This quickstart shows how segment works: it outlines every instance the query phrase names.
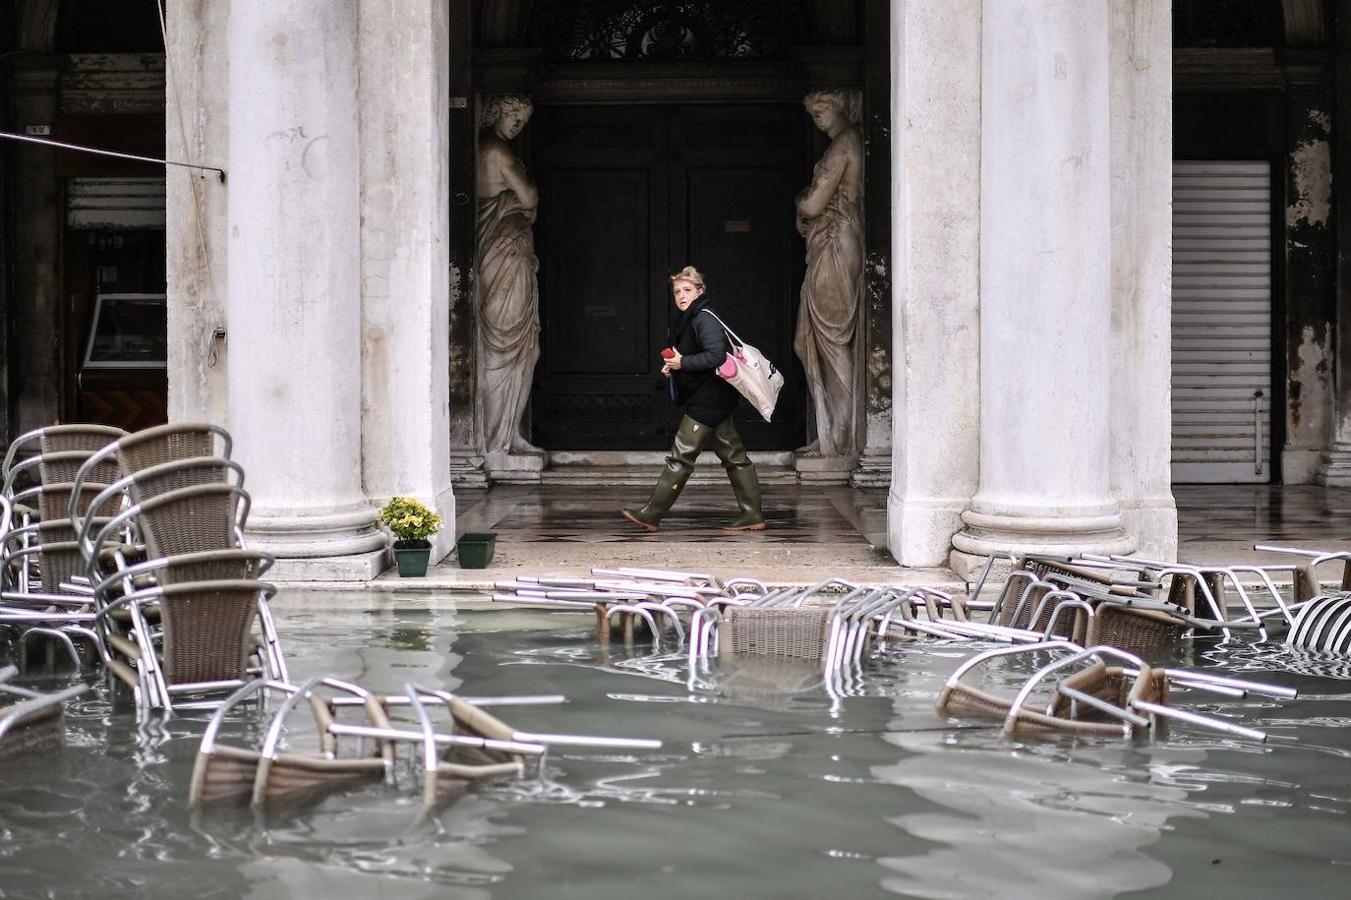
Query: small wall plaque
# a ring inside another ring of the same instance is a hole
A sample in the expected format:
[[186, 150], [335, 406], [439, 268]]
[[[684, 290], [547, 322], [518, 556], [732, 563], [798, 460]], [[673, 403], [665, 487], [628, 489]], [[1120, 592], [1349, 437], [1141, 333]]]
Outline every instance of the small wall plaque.
[[43, 125], [27, 125], [25, 131], [28, 136], [51, 136], [51, 125]]
[[751, 232], [751, 220], [724, 220], [724, 231], [727, 233], [747, 233]]

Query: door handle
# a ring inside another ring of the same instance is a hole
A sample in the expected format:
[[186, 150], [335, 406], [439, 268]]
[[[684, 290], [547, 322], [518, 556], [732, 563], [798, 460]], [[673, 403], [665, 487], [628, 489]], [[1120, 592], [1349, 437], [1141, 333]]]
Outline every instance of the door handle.
[[1264, 393], [1260, 388], [1253, 393], [1253, 409], [1255, 442], [1254, 449], [1254, 470], [1256, 475], [1263, 475], [1264, 461], [1262, 451], [1262, 440], [1263, 436], [1262, 427], [1262, 412]]

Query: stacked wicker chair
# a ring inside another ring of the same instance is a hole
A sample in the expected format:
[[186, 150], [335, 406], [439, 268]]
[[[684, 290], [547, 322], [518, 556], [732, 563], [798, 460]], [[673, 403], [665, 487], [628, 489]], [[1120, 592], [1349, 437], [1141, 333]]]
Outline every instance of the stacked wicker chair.
[[[250, 504], [241, 467], [229, 459], [231, 440], [223, 428], [203, 423], [182, 423], [156, 427], [124, 436], [90, 456], [75, 474], [69, 512], [81, 522], [75, 537], [96, 608], [95, 623], [105, 645], [110, 674], [130, 688], [139, 707], [169, 710], [216, 705], [224, 695], [256, 677], [287, 681], [285, 661], [267, 602], [275, 588], [258, 579], [272, 563], [271, 556], [245, 548], [242, 535]], [[88, 484], [102, 485], [96, 472], [109, 465], [115, 465], [118, 477], [95, 493], [82, 517], [72, 498], [85, 495]], [[97, 515], [110, 503], [119, 510], [113, 516]]]
[[0, 607], [0, 624], [19, 645], [21, 661], [26, 662], [30, 645], [43, 641], [49, 653], [63, 647], [77, 667], [105, 656], [96, 631], [90, 627], [95, 613], [76, 538], [73, 514], [105, 520], [115, 511], [116, 499], [99, 505], [93, 500], [117, 475], [112, 465], [91, 465], [85, 485], [75, 485], [76, 472], [108, 442], [126, 434], [119, 429], [95, 425], [57, 425], [29, 432], [11, 444], [3, 465], [3, 495], [13, 503], [13, 525], [0, 545], [4, 581]]

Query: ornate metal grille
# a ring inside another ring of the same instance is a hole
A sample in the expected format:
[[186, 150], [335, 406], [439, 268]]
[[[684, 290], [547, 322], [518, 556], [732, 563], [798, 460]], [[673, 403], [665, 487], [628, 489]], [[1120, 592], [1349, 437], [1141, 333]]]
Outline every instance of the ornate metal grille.
[[792, 46], [803, 42], [805, 16], [800, 3], [793, 0], [548, 0], [536, 6], [534, 30], [545, 57], [557, 60], [607, 60], [668, 61], [690, 59], [784, 59]]
[[1283, 43], [1283, 20], [1280, 0], [1176, 0], [1173, 11], [1174, 46], [1192, 48], [1272, 47]]

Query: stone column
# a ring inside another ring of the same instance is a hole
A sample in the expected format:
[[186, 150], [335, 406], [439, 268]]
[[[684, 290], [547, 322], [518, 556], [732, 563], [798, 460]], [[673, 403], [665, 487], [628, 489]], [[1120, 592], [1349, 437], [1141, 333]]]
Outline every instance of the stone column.
[[[1351, 91], [1335, 90], [1334, 95], [1333, 143], [1331, 150], [1332, 179], [1341, 194], [1332, 209], [1336, 236], [1334, 284], [1335, 296], [1335, 399], [1331, 447], [1324, 455], [1317, 479], [1320, 484], [1339, 487], [1351, 487], [1351, 199], [1346, 192], [1351, 180]], [[1351, 84], [1351, 15], [1338, 15], [1336, 22], [1336, 49], [1334, 83], [1338, 85]]]
[[1148, 558], [1173, 560], [1177, 549], [1177, 512], [1171, 492], [1171, 265], [1172, 131], [1171, 0], [1111, 0], [1111, 307], [1113, 327], [1111, 353], [1111, 483], [1126, 532], [1135, 538], [1139, 552]]
[[892, 0], [892, 14], [892, 294], [892, 477], [888, 500], [888, 545], [896, 560], [906, 566], [939, 566], [946, 562], [954, 532], [962, 527], [960, 516], [977, 488], [979, 411], [979, 291], [981, 115], [981, 0], [932, 0], [923, 3]]
[[361, 272], [364, 330], [362, 428], [364, 489], [379, 504], [394, 496], [414, 496], [442, 516], [446, 526], [433, 539], [433, 562], [445, 556], [455, 543], [455, 503], [450, 479], [449, 220], [447, 35], [447, 6], [444, 0], [360, 0]]
[[357, 62], [357, 0], [292, 0], [284, 3], [232, 3], [229, 20], [230, 73], [229, 172], [229, 407], [237, 457], [246, 468], [254, 506], [248, 525], [251, 543], [282, 558], [280, 579], [369, 579], [381, 569], [386, 540], [361, 489], [361, 332]]
[[[226, 339], [227, 254], [227, 187], [213, 173], [166, 166], [166, 248], [168, 356], [168, 413], [170, 421], [191, 420], [228, 424], [228, 392]], [[166, 68], [175, 76], [166, 80], [166, 157], [225, 168], [229, 137], [229, 62], [228, 29], [229, 3], [218, 0], [177, 0], [166, 19], [167, 37]]]
[[962, 517], [966, 529], [954, 537], [953, 565], [961, 573], [990, 552], [1020, 548], [1057, 552], [1132, 550], [1109, 486], [1110, 357], [1111, 341], [1109, 107], [1109, 20], [1107, 0], [1000, 0], [985, 3], [982, 14], [980, 325], [980, 488]]

